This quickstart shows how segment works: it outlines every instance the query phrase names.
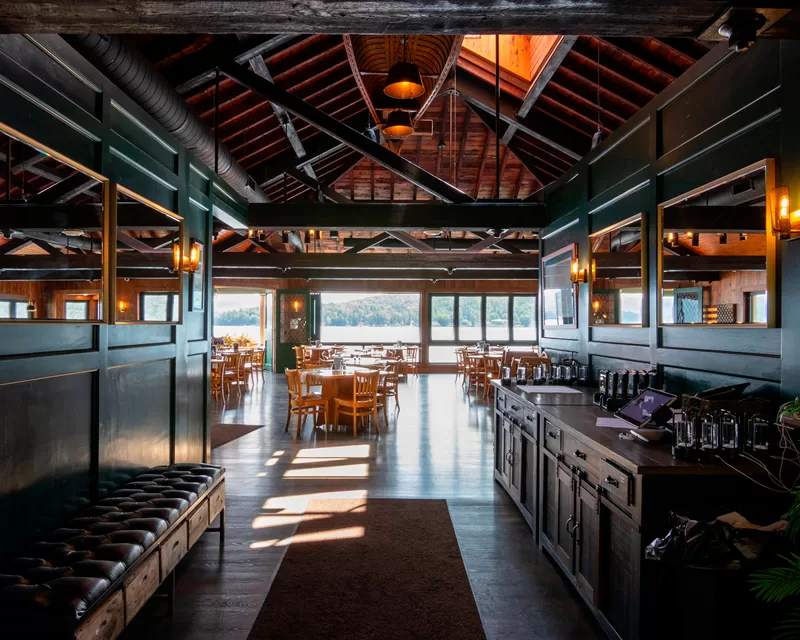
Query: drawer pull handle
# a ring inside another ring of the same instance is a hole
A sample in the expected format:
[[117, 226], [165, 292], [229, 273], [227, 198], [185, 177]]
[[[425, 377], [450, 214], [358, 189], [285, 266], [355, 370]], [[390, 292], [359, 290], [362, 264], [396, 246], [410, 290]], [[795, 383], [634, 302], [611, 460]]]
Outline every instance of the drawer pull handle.
[[579, 522], [576, 522], [574, 526], [572, 528], [570, 532], [570, 536], [574, 538], [575, 536], [575, 531], [579, 528], [580, 524]]
[[514, 411], [518, 411], [520, 407], [516, 405], [511, 405], [510, 409], [511, 408]]
[[179, 546], [181, 541], [180, 540], [176, 540], [173, 545], [173, 549], [177, 548]]
[[563, 454], [559, 453], [555, 455], [557, 463], [558, 462], [561, 462], [563, 459]]
[[547, 433], [548, 437], [555, 439], [557, 438], [557, 436], [555, 432], [550, 430]]
[[582, 453], [579, 449], [575, 449], [575, 456], [581, 459], [586, 460], [587, 456], [587, 454], [583, 452]]
[[525, 420], [532, 421], [533, 421], [533, 417], [530, 415], [525, 415]]
[[606, 483], [610, 485], [615, 487], [619, 487], [619, 481], [611, 476], [607, 476], [605, 480]]
[[570, 536], [571, 534], [570, 528], [570, 524], [572, 521], [574, 516], [571, 514], [565, 523], [565, 530]]

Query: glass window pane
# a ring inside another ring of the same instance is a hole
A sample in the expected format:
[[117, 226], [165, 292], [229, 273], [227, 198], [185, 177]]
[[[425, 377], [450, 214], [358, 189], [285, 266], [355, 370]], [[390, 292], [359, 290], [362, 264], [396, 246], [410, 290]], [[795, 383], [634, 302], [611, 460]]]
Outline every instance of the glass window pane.
[[466, 342], [478, 341], [482, 339], [481, 296], [459, 296], [459, 341]]
[[0, 318], [11, 318], [11, 301], [0, 301]]
[[509, 296], [486, 296], [486, 340], [490, 342], [497, 341], [510, 341], [509, 328], [509, 320], [508, 316], [509, 308]]
[[662, 324], [672, 324], [675, 322], [674, 317], [674, 296], [672, 291], [665, 291], [662, 297]]
[[620, 324], [642, 324], [642, 308], [643, 296], [640, 290], [620, 290]]
[[431, 340], [455, 340], [454, 319], [454, 296], [431, 296]]
[[513, 340], [518, 342], [522, 341], [531, 342], [536, 342], [536, 300], [535, 296], [515, 296], [513, 300]]
[[28, 303], [24, 302], [15, 302], [15, 317], [22, 319], [28, 319], [30, 316], [27, 310]]
[[428, 353], [430, 363], [441, 364], [455, 364], [457, 361], [454, 346], [430, 346]]
[[171, 316], [171, 321], [176, 322], [180, 321], [180, 302], [179, 295], [175, 293], [171, 294], [172, 299]]
[[378, 343], [393, 344], [399, 341], [405, 343], [416, 343], [420, 342], [419, 321], [420, 294], [411, 294], [320, 293], [321, 319], [320, 340], [325, 343], [346, 343], [367, 344]]
[[71, 320], [87, 320], [89, 315], [89, 301], [65, 301], [65, 318]]
[[167, 295], [163, 294], [142, 294], [142, 320], [154, 322], [166, 322], [168, 318], [167, 312], [168, 300]]

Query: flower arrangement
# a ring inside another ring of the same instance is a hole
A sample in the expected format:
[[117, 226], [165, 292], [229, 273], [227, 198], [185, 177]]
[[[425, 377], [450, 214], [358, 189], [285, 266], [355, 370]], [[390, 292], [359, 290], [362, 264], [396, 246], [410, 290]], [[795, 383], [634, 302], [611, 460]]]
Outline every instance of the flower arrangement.
[[256, 344], [250, 337], [245, 334], [241, 334], [240, 336], [235, 336], [228, 334], [224, 336], [223, 335], [223, 339], [225, 346], [230, 347], [236, 342], [240, 347], [245, 346], [243, 347], [253, 346]]

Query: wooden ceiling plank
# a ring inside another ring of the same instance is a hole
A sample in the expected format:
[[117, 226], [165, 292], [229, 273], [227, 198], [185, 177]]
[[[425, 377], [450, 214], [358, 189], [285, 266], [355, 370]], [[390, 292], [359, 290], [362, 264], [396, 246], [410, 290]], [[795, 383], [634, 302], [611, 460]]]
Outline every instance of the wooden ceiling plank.
[[379, 124], [381, 121], [373, 104], [372, 100], [360, 74], [354, 50], [352, 39], [348, 33], [343, 36], [345, 49], [352, 73], [354, 79], [375, 125]]
[[462, 34], [454, 37], [449, 54], [433, 88], [429, 93], [425, 101], [417, 113], [414, 118], [414, 124], [416, 125], [428, 109], [439, 94], [453, 66], [458, 59], [460, 53], [462, 48], [464, 37]]
[[479, 194], [487, 161], [490, 144], [490, 139], [492, 136], [491, 130], [487, 129], [484, 141], [480, 164], [473, 190], [473, 198], [478, 199]]

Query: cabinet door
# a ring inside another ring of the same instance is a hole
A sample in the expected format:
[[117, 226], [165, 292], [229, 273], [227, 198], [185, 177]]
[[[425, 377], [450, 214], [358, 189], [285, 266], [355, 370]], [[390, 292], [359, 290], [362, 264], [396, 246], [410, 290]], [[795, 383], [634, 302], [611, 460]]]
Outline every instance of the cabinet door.
[[519, 502], [526, 518], [536, 532], [536, 502], [538, 478], [538, 461], [535, 440], [527, 433], [521, 431], [521, 447], [519, 460], [520, 472], [521, 477]]
[[502, 422], [502, 449], [501, 474], [502, 482], [508, 490], [510, 483], [511, 464], [512, 444], [511, 423], [503, 417]]
[[596, 600], [599, 560], [598, 498], [596, 489], [582, 480], [576, 484], [576, 509], [577, 527], [575, 531], [575, 574], [577, 587], [592, 604], [597, 604]]
[[494, 430], [495, 476], [499, 480], [502, 478], [503, 462], [505, 454], [504, 449], [503, 418], [501, 414], [495, 412], [494, 419]]
[[520, 428], [512, 426], [511, 433], [511, 449], [509, 459], [511, 464], [509, 481], [509, 492], [515, 500], [519, 502], [521, 495], [522, 473], [522, 438]]
[[641, 559], [642, 553], [640, 528], [628, 515], [604, 498], [601, 498], [598, 524], [599, 530], [599, 565], [597, 597], [598, 609], [623, 640], [639, 640], [639, 618]]
[[560, 465], [557, 457], [544, 448], [540, 448], [540, 500], [539, 521], [540, 543], [568, 572], [572, 573], [573, 543], [571, 531], [574, 524], [572, 473]]

